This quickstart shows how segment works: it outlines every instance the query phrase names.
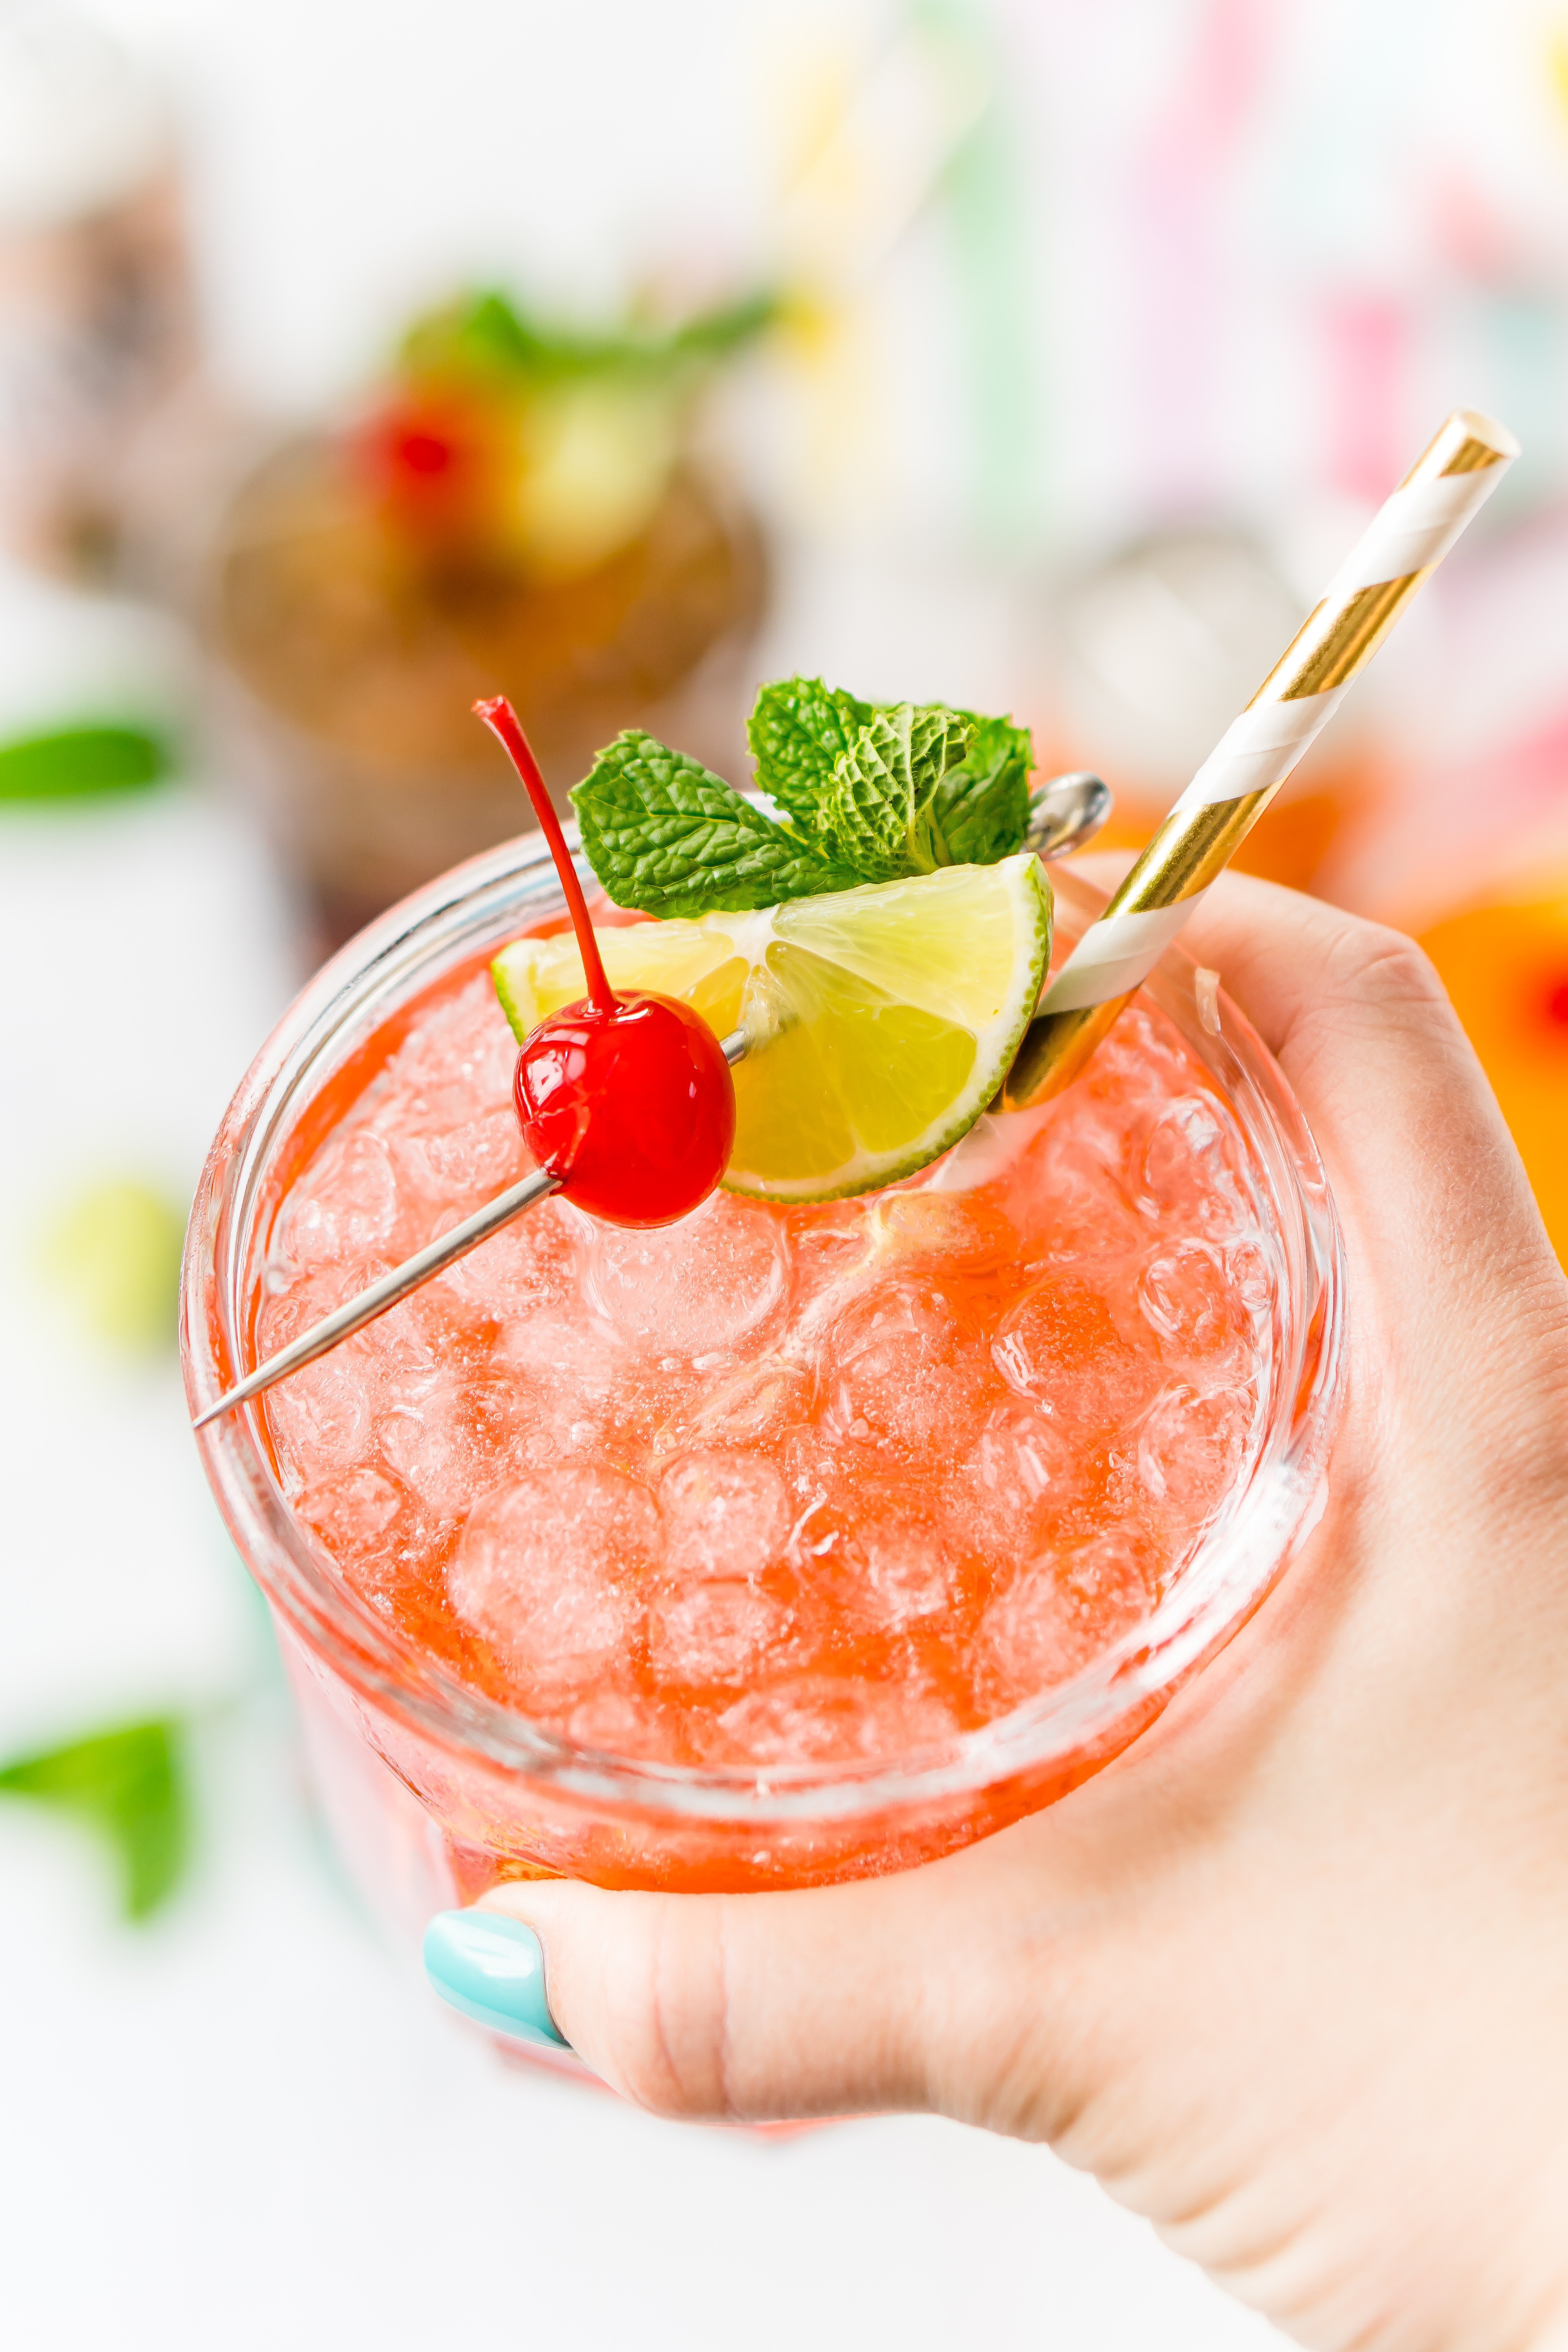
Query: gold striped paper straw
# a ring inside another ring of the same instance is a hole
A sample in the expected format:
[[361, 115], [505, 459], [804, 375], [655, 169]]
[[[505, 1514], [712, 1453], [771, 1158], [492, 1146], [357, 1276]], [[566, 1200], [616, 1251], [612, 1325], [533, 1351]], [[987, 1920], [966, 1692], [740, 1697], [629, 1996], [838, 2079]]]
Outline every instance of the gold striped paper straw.
[[1474, 411], [1454, 413], [1380, 511], [1282, 657], [1196, 774], [1104, 909], [1049, 985], [1012, 1066], [1005, 1091], [1008, 1106], [1020, 1108], [1047, 1099], [1078, 1074], [1364, 667], [1409, 600], [1436, 567], [1521, 451], [1508, 428]]

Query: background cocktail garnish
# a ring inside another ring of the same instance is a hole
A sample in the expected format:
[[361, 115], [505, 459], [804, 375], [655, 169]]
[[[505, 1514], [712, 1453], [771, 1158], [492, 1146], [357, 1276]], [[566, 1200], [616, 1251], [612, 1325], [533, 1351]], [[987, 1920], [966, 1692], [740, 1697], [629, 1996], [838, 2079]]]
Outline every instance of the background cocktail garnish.
[[632, 320], [596, 332], [534, 313], [506, 293], [493, 288], [459, 298], [418, 318], [404, 338], [392, 386], [358, 433], [358, 467], [398, 531], [443, 569], [552, 581], [579, 579], [647, 527], [679, 463], [686, 424], [695, 397], [718, 366], [754, 340], [777, 314], [777, 299], [763, 289], [668, 327]]
[[1376, 516], [1281, 658], [1199, 772], [1053, 982], [1017, 1055], [1006, 1089], [1007, 1105], [1016, 1108], [1046, 1100], [1078, 1074], [1334, 710], [1407, 604], [1494, 490], [1521, 448], [1509, 428], [1476, 411], [1453, 413]]

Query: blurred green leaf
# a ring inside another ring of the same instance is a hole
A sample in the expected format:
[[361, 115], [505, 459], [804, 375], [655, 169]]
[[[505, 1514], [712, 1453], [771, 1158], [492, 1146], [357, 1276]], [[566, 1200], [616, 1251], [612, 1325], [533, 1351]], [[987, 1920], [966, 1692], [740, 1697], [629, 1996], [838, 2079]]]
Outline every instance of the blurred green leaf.
[[664, 378], [701, 373], [753, 338], [774, 319], [777, 308], [774, 297], [760, 292], [700, 314], [674, 330], [644, 330], [634, 325], [602, 332], [585, 332], [532, 316], [500, 291], [490, 290], [464, 298], [417, 320], [405, 339], [400, 356], [403, 371], [416, 377], [470, 377], [525, 386], [573, 377], [635, 373]]
[[180, 1726], [173, 1719], [160, 1719], [113, 1730], [0, 1768], [0, 1795], [8, 1794], [52, 1806], [88, 1824], [110, 1841], [121, 1862], [123, 1911], [132, 1919], [144, 1919], [172, 1895], [183, 1874], [191, 1843], [189, 1805], [180, 1748]]
[[86, 797], [148, 787], [170, 773], [175, 762], [172, 745], [151, 732], [126, 725], [84, 725], [31, 736], [0, 746], [0, 801], [52, 801]]
[[99, 1336], [117, 1346], [144, 1352], [174, 1345], [176, 1335], [179, 1273], [184, 1223], [180, 1212], [163, 1195], [135, 1181], [117, 1181], [95, 1187], [69, 1205], [46, 1235], [44, 1265], [57, 1286], [70, 1295], [84, 1319]]

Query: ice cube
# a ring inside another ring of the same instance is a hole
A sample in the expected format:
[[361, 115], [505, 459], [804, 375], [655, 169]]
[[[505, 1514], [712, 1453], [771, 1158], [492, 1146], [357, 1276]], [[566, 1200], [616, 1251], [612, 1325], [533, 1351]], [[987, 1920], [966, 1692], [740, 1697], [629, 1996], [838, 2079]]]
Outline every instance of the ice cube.
[[1185, 1093], [1169, 1103], [1153, 1124], [1144, 1150], [1142, 1180], [1145, 1195], [1168, 1224], [1174, 1221], [1217, 1242], [1240, 1237], [1255, 1222], [1244, 1179], [1245, 1153], [1240, 1139], [1216, 1097]]
[[342, 1345], [344, 1360], [362, 1365], [374, 1410], [394, 1394], [402, 1402], [422, 1395], [459, 1361], [467, 1363], [477, 1351], [483, 1327], [465, 1306], [432, 1285], [411, 1295]]
[[962, 1329], [952, 1307], [933, 1285], [909, 1278], [868, 1291], [835, 1323], [826, 1352], [835, 1370], [831, 1386], [831, 1414], [835, 1429], [854, 1441], [908, 1455], [922, 1454], [936, 1446], [959, 1451], [972, 1440], [973, 1426], [997, 1389], [994, 1374], [979, 1342]]
[[367, 1260], [320, 1270], [304, 1276], [294, 1275], [274, 1261], [269, 1266], [257, 1318], [257, 1344], [259, 1358], [280, 1350], [385, 1270], [384, 1261]]
[[654, 1453], [661, 1458], [719, 1443], [751, 1445], [776, 1444], [810, 1416], [817, 1386], [813, 1368], [775, 1353], [736, 1364], [732, 1370], [698, 1377], [693, 1392], [672, 1399], [673, 1409], [654, 1434]]
[[357, 1458], [369, 1430], [369, 1413], [364, 1392], [351, 1369], [327, 1356], [290, 1375], [266, 1392], [266, 1417], [286, 1468], [287, 1482], [293, 1492], [316, 1482], [324, 1473]]
[[790, 1526], [789, 1503], [782, 1475], [773, 1463], [756, 1453], [689, 1452], [668, 1465], [658, 1485], [658, 1501], [665, 1526], [665, 1555], [671, 1575], [684, 1580], [754, 1579], [782, 1551]]
[[349, 1581], [366, 1598], [378, 1599], [388, 1591], [398, 1549], [429, 1539], [423, 1513], [404, 1487], [372, 1467], [362, 1465], [326, 1478], [300, 1495], [294, 1506], [300, 1519], [316, 1533]]
[[697, 1686], [746, 1682], [768, 1649], [784, 1633], [787, 1614], [781, 1601], [748, 1582], [723, 1580], [706, 1583], [657, 1601], [649, 1617], [649, 1668], [661, 1683]]
[[1000, 1192], [1026, 1239], [1030, 1259], [1082, 1260], [1089, 1264], [1110, 1262], [1147, 1246], [1149, 1222], [1133, 1197], [1126, 1178], [1126, 1126], [1115, 1108], [1076, 1087], [1047, 1109], [1053, 1114]]
[[1055, 1270], [1035, 1286], [1002, 1320], [991, 1350], [995, 1366], [1010, 1387], [1042, 1408], [1055, 1423], [1077, 1442], [1131, 1420], [1147, 1402], [1159, 1377], [1157, 1366], [1123, 1339], [1098, 1286]]
[[401, 1184], [405, 1192], [468, 1210], [520, 1181], [532, 1164], [524, 1149], [514, 1111], [504, 1102], [501, 1107], [451, 1124], [443, 1123], [420, 1130], [411, 1129], [387, 1139]]
[[952, 1713], [935, 1695], [917, 1687], [818, 1675], [797, 1675], [769, 1689], [756, 1691], [722, 1712], [712, 1729], [710, 1752], [714, 1760], [736, 1759], [762, 1764], [816, 1761], [892, 1761], [951, 1737], [956, 1727]]
[[1132, 1131], [1140, 1108], [1152, 1118], [1175, 1094], [1192, 1088], [1194, 1069], [1188, 1047], [1172, 1024], [1145, 999], [1131, 1003], [1097, 1052], [1084, 1088], [1071, 1090], [1119, 1107], [1117, 1114]]
[[531, 1474], [484, 1497], [470, 1513], [447, 1578], [456, 1613], [487, 1640], [521, 1679], [544, 1686], [595, 1679], [624, 1657], [643, 1619], [645, 1589], [661, 1557], [659, 1517], [647, 1489], [605, 1466], [588, 1463], [566, 1463]]
[[384, 1140], [362, 1129], [344, 1128], [322, 1146], [295, 1187], [280, 1222], [277, 1245], [292, 1267], [306, 1269], [387, 1249], [395, 1238], [399, 1222], [399, 1194], [392, 1159]]
[[1276, 1294], [1276, 1273], [1258, 1236], [1246, 1236], [1228, 1246], [1222, 1252], [1226, 1278], [1230, 1290], [1256, 1328], [1272, 1310]]
[[1150, 1585], [1138, 1548], [1127, 1535], [1112, 1530], [1075, 1550], [1034, 1560], [1018, 1570], [985, 1607], [976, 1643], [982, 1683], [988, 1687], [994, 1708], [1013, 1708], [1070, 1676], [1142, 1622], [1150, 1605]]
[[[566, 1222], [558, 1201], [547, 1200], [449, 1267], [431, 1288], [446, 1289], [500, 1321], [536, 1314], [542, 1308], [579, 1314], [579, 1246], [576, 1233]], [[438, 1219], [431, 1237], [447, 1229], [458, 1218], [450, 1214]]]
[[395, 1097], [396, 1131], [406, 1133], [425, 1120], [453, 1125], [479, 1111], [510, 1104], [517, 1047], [488, 973], [482, 973], [466, 983], [447, 1002], [427, 1007], [389, 1063], [384, 1090]]
[[1059, 1426], [1042, 1412], [1009, 1402], [994, 1411], [987, 1420], [966, 1465], [974, 1489], [994, 1496], [1001, 1509], [1033, 1505], [1049, 1491], [1061, 1489], [1076, 1482], [1077, 1457]]
[[793, 1267], [793, 1312], [795, 1324], [804, 1321], [813, 1328], [825, 1325], [855, 1293], [881, 1254], [881, 1237], [868, 1221], [864, 1202], [853, 1200], [795, 1213], [788, 1221]]
[[889, 1476], [881, 1458], [856, 1445], [836, 1444], [828, 1432], [805, 1430], [790, 1441], [788, 1452], [796, 1513], [789, 1547], [800, 1580], [802, 1635], [815, 1650], [828, 1646], [844, 1628], [861, 1635], [898, 1633], [911, 1622], [953, 1606], [963, 1558], [946, 1512], [945, 1464], [925, 1472], [909, 1466]]
[[[624, 1368], [604, 1327], [569, 1310], [541, 1307], [508, 1319], [499, 1331], [490, 1362], [496, 1376], [518, 1383], [521, 1394], [534, 1406], [544, 1392], [574, 1402], [576, 1412], [595, 1417], [605, 1410]], [[629, 1385], [624, 1378], [618, 1384], [623, 1403]]]
[[784, 1223], [776, 1213], [718, 1193], [685, 1220], [647, 1232], [598, 1226], [590, 1249], [586, 1288], [591, 1302], [626, 1342], [656, 1357], [721, 1358], [746, 1339], [755, 1344], [783, 1307], [788, 1291], [789, 1265]]
[[1057, 1537], [1065, 1517], [1082, 1498], [1092, 1465], [1046, 1412], [1013, 1399], [991, 1413], [969, 1455], [955, 1469], [946, 1505], [950, 1540], [983, 1556], [988, 1575], [1003, 1570], [1010, 1562], [1035, 1556]]
[[564, 1727], [568, 1738], [576, 1745], [616, 1755], [667, 1761], [681, 1760], [681, 1743], [668, 1711], [655, 1702], [621, 1685], [606, 1685], [597, 1688], [570, 1710]]
[[1236, 1478], [1243, 1458], [1257, 1402], [1251, 1391], [1236, 1386], [1203, 1391], [1179, 1380], [1165, 1386], [1151, 1404], [1138, 1429], [1136, 1454], [1138, 1475], [1148, 1495], [1167, 1511], [1187, 1520], [1201, 1519], [1215, 1507]]
[[1212, 1244], [1189, 1240], [1155, 1253], [1145, 1265], [1136, 1289], [1140, 1311], [1172, 1355], [1183, 1360], [1206, 1361], [1239, 1359], [1248, 1336], [1250, 1318], [1230, 1280], [1226, 1258]]
[[948, 1607], [953, 1596], [956, 1562], [944, 1531], [917, 1508], [883, 1509], [872, 1524], [863, 1524], [850, 1546], [851, 1557], [857, 1549], [863, 1561], [868, 1597], [873, 1599], [880, 1626], [892, 1632]]
[[380, 1417], [376, 1434], [386, 1462], [438, 1517], [458, 1517], [495, 1484], [498, 1465], [518, 1424], [520, 1401], [515, 1387], [500, 1379], [458, 1376], [445, 1377], [417, 1399], [395, 1404]]
[[400, 1488], [374, 1469], [363, 1466], [301, 1492], [295, 1506], [299, 1517], [315, 1530], [333, 1555], [345, 1555], [371, 1547], [395, 1520], [403, 1498]]
[[[370, 1467], [362, 1467], [338, 1481], [329, 1489], [331, 1515], [344, 1531], [373, 1536], [382, 1533], [395, 1515], [402, 1501], [398, 1487]], [[310, 1507], [310, 1498], [301, 1498], [301, 1516], [307, 1515]]]
[[[878, 1264], [891, 1272], [896, 1262], [924, 1261], [947, 1272], [983, 1273], [1016, 1260], [1019, 1245], [1019, 1231], [997, 1197], [959, 1188], [952, 1191], [923, 1185], [885, 1194], [879, 1203]], [[1021, 1120], [1031, 1120], [1034, 1114], [1022, 1114]]]

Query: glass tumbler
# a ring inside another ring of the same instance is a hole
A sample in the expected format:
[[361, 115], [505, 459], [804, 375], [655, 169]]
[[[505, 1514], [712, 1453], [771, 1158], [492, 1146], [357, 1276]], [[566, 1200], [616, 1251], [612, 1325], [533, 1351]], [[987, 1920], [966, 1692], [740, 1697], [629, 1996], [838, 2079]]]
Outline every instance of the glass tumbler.
[[[399, 1929], [416, 1936], [430, 1914], [511, 1876], [569, 1874], [606, 1885], [690, 1890], [780, 1888], [916, 1866], [1056, 1800], [1123, 1748], [1257, 1609], [1320, 1511], [1340, 1385], [1343, 1265], [1336, 1219], [1315, 1146], [1281, 1073], [1243, 1017], [1174, 950], [1146, 987], [1193, 1050], [1231, 1116], [1271, 1268], [1259, 1432], [1221, 1506], [1144, 1619], [1077, 1672], [998, 1719], [891, 1761], [705, 1769], [637, 1761], [583, 1748], [465, 1686], [357, 1597], [292, 1511], [257, 1405], [228, 1413], [199, 1434], [205, 1466], [235, 1542], [271, 1606], [295, 1690], [313, 1776], [343, 1864], [374, 1908]], [[479, 971], [498, 946], [563, 911], [544, 845], [532, 835], [464, 864], [372, 923], [309, 983], [252, 1065], [213, 1144], [192, 1214], [184, 1275], [183, 1343], [192, 1409], [205, 1406], [254, 1361], [254, 1327], [269, 1234], [291, 1181], [384, 1058], [416, 1000], [436, 982]], [[1071, 870], [1058, 872], [1058, 955], [1065, 954], [1104, 900]]]

